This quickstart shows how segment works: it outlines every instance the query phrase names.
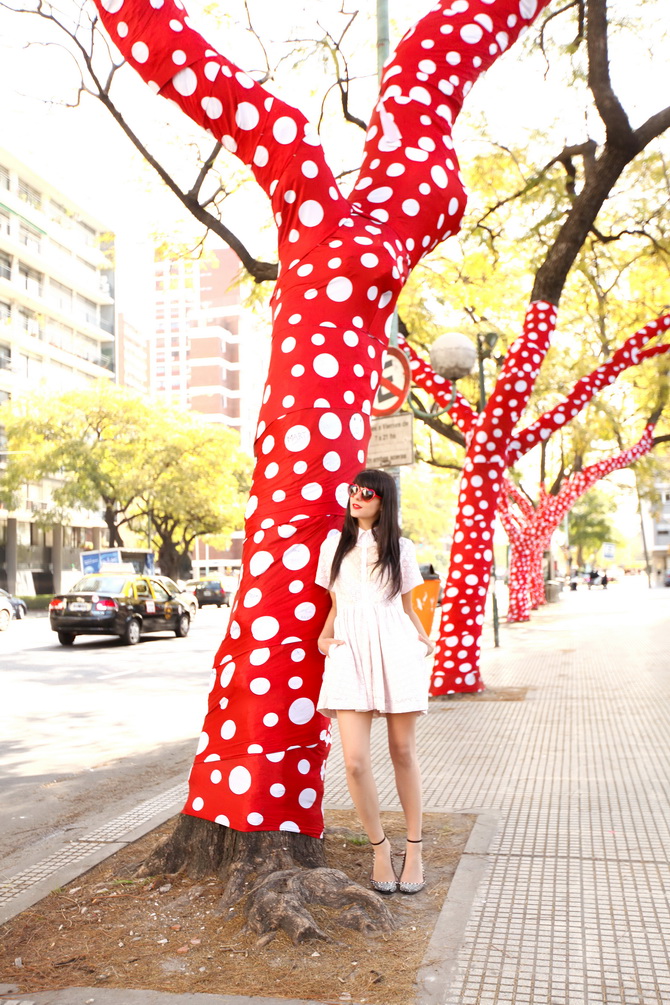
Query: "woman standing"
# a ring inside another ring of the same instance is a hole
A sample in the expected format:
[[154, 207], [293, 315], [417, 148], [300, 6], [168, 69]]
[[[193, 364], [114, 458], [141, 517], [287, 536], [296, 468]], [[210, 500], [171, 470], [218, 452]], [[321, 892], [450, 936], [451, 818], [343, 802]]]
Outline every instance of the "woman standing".
[[[421, 781], [415, 741], [416, 716], [427, 712], [429, 678], [424, 659], [434, 649], [411, 606], [411, 590], [423, 582], [410, 541], [400, 536], [396, 487], [391, 475], [379, 470], [363, 470], [349, 487], [349, 501], [342, 532], [328, 537], [321, 547], [316, 583], [330, 591], [332, 606], [317, 643], [326, 660], [318, 707], [325, 716], [337, 717], [350, 794], [375, 853], [370, 883], [375, 891], [416, 893], [425, 887], [421, 853], [422, 810]], [[407, 844], [400, 880], [393, 869], [391, 847], [381, 824], [378, 796], [371, 763], [370, 736], [372, 717], [386, 716], [390, 757], [393, 763], [396, 785], [407, 826]]]

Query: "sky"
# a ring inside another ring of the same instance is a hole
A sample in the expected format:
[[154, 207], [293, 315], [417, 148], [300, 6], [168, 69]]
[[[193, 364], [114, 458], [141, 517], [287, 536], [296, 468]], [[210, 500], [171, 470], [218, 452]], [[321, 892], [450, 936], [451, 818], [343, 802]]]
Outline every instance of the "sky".
[[[11, 13], [0, 4], [0, 142], [99, 218], [119, 235], [119, 249], [147, 251], [149, 235], [157, 231], [184, 237], [201, 233], [187, 213], [163, 187], [100, 103], [85, 95], [76, 109], [58, 104], [75, 96], [78, 76], [70, 56], [60, 46], [35, 44], [61, 36], [47, 33], [40, 19]], [[582, 85], [566, 82], [554, 69], [548, 72], [538, 48], [531, 54], [519, 46], [502, 58], [472, 92], [456, 128], [456, 140], [462, 162], [481, 145], [483, 128], [489, 137], [506, 144], [521, 142], [529, 129], [545, 133], [554, 154], [566, 142], [578, 142], [597, 129], [597, 123], [585, 121], [577, 93]], [[645, 14], [645, 23], [613, 39], [612, 66], [614, 80], [635, 123], [664, 103], [657, 95], [667, 92], [667, 63], [661, 43], [662, 0], [649, 0], [634, 7]], [[178, 111], [152, 93], [128, 67], [119, 74], [118, 101], [151, 150], [158, 151], [181, 182], [195, 176], [187, 144], [204, 136]], [[281, 44], [290, 25], [294, 37], [317, 37], [321, 24], [337, 35], [348, 19], [338, 13], [337, 0], [282, 0], [249, 0], [253, 20], [262, 25], [271, 60], [287, 50]], [[200, 0], [186, 0], [190, 13], [211, 42], [249, 69], [262, 69], [263, 54], [257, 43], [233, 21], [244, 17], [242, 0], [217, 5]], [[347, 36], [353, 52], [351, 70], [364, 79], [352, 88], [352, 109], [365, 119], [375, 97], [375, 0], [364, 0]], [[249, 237], [252, 253], [271, 256], [274, 242], [263, 195], [229, 200], [225, 222]], [[278, 89], [286, 99], [300, 105], [312, 119], [318, 118], [321, 96], [327, 85], [326, 72], [313, 62], [308, 68], [286, 61]], [[356, 166], [356, 156], [349, 163], [341, 158], [361, 141], [354, 127], [338, 125], [336, 97], [331, 96], [323, 146], [336, 170]], [[410, 24], [406, 5], [390, 0], [392, 44]], [[628, 0], [611, 0], [610, 11], [630, 11]], [[60, 0], [59, 6], [74, 16], [80, 7], [72, 0]], [[564, 42], [570, 40], [556, 20], [551, 27]], [[424, 3], [411, 9], [411, 16], [430, 6]]]

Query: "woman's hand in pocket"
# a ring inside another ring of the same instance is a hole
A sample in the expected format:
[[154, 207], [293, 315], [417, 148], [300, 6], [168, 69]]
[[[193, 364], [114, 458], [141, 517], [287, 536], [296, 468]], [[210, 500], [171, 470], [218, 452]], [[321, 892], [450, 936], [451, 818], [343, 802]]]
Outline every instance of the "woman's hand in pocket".
[[327, 657], [330, 655], [331, 649], [344, 644], [344, 640], [342, 640], [331, 638], [318, 638], [318, 647], [321, 654]]

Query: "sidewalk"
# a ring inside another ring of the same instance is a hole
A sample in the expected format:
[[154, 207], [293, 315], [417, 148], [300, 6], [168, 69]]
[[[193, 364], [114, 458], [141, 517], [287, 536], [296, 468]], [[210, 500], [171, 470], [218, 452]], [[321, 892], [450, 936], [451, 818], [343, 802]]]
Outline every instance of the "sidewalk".
[[[420, 721], [419, 734], [427, 812], [476, 812], [479, 820], [456, 874], [419, 980], [418, 1005], [669, 1005], [670, 994], [670, 590], [647, 590], [641, 582], [624, 582], [607, 590], [564, 592], [559, 603], [544, 607], [528, 625], [501, 626], [501, 649], [485, 649], [482, 676], [491, 688], [529, 688], [523, 701], [456, 700], [432, 703], [429, 715]], [[12, 995], [7, 986], [0, 987], [0, 1002], [50, 1005], [272, 1005], [269, 999], [84, 989], [53, 993]], [[326, 803], [330, 807], [350, 806], [337, 742], [329, 763]], [[397, 810], [389, 766], [378, 777], [382, 806]], [[385, 764], [383, 722], [375, 722], [376, 764]]]

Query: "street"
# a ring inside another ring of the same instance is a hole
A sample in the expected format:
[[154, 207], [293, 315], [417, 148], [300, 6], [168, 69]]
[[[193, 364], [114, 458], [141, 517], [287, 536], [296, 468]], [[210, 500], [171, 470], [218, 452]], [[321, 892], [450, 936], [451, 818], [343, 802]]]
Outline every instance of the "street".
[[227, 626], [228, 608], [202, 607], [186, 640], [166, 634], [148, 635], [132, 648], [111, 637], [81, 636], [72, 648], [61, 647], [45, 616], [12, 621], [8, 630], [0, 634], [0, 657], [3, 721], [0, 743], [0, 852], [4, 857], [29, 837], [30, 843], [47, 838], [56, 830], [90, 825], [92, 813], [103, 811], [107, 818], [186, 778], [205, 711], [211, 661]]

